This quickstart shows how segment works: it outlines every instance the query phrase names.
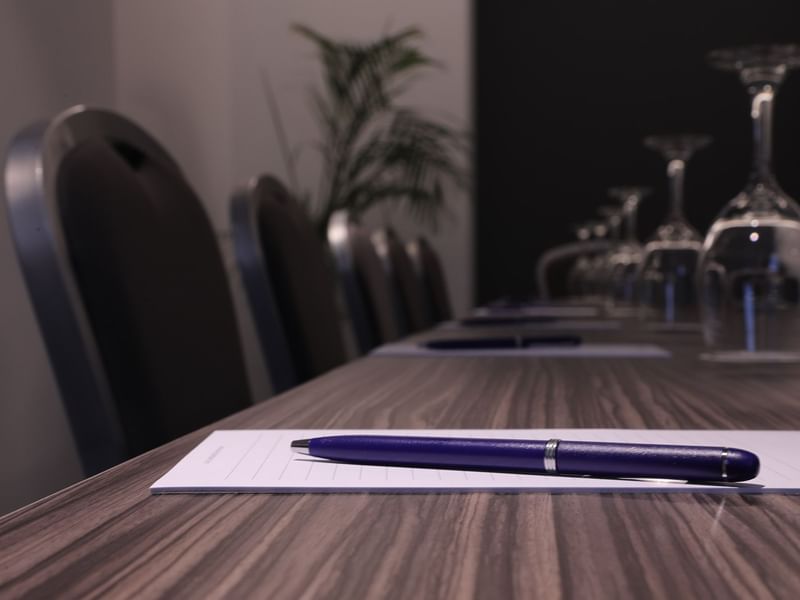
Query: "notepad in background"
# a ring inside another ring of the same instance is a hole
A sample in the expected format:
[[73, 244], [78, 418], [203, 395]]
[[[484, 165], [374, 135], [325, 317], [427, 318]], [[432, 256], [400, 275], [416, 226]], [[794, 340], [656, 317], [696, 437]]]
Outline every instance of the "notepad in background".
[[460, 325], [466, 327], [493, 326], [526, 325], [540, 325], [554, 322], [558, 320], [556, 317], [541, 317], [519, 316], [493, 315], [485, 315], [483, 316], [472, 316], [463, 318], [456, 322]]
[[542, 305], [522, 308], [476, 308], [471, 315], [479, 317], [485, 316], [526, 317], [544, 317], [567, 318], [589, 318], [596, 317], [600, 314], [598, 308], [591, 306], [575, 306]]
[[444, 338], [428, 340], [420, 343], [420, 346], [428, 349], [441, 351], [481, 349], [493, 350], [500, 349], [559, 346], [573, 347], [580, 344], [582, 340], [578, 335], [549, 335], [543, 336], [518, 335], [514, 336], [466, 338]]
[[[537, 492], [605, 492], [800, 493], [800, 469], [793, 458], [800, 456], [800, 431], [655, 430], [627, 429], [530, 429], [322, 430], [309, 430], [261, 430], [215, 431], [195, 448], [150, 488], [152, 493], [279, 492], [451, 492], [474, 491]], [[703, 484], [668, 481], [574, 477], [345, 464], [326, 461], [294, 453], [290, 447], [290, 441], [339, 434], [412, 435], [523, 439], [553, 439], [612, 442], [721, 446], [742, 448], [758, 454], [762, 469], [756, 478], [743, 484]]]
[[552, 330], [561, 331], [603, 331], [620, 330], [621, 322], [617, 320], [581, 319], [569, 319], [549, 318], [537, 320], [524, 319], [520, 320], [516, 319], [511, 321], [499, 319], [470, 318], [465, 319], [448, 321], [438, 324], [437, 329], [454, 330], [472, 330], [478, 327], [512, 328], [521, 331], [536, 331], [541, 330], [548, 331]]
[[561, 345], [500, 348], [468, 348], [444, 350], [431, 349], [418, 344], [406, 342], [382, 345], [371, 352], [372, 356], [412, 357], [436, 357], [440, 358], [457, 357], [548, 357], [578, 358], [580, 357], [597, 358], [609, 357], [614, 358], [669, 358], [672, 354], [662, 347], [650, 344], [601, 344], [587, 343], [569, 346]]
[[570, 299], [564, 298], [556, 300], [548, 300], [527, 296], [506, 296], [484, 304], [479, 308], [498, 309], [513, 309], [546, 306], [596, 307], [598, 303], [585, 300], [586, 299]]
[[702, 325], [698, 322], [655, 322], [645, 324], [644, 327], [645, 331], [660, 333], [700, 333], [702, 330]]

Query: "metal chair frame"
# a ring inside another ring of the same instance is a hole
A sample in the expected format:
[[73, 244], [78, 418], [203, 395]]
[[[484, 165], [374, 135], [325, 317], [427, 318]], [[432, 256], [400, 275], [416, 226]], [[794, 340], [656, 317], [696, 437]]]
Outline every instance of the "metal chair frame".
[[12, 140], [5, 165], [5, 188], [11, 232], [34, 310], [58, 385], [69, 422], [74, 434], [84, 473], [93, 474], [120, 462], [128, 457], [118, 412], [70, 261], [65, 235], [59, 215], [56, 184], [60, 165], [69, 152], [87, 140], [100, 137], [114, 144], [123, 144], [170, 165], [180, 174], [180, 169], [158, 142], [131, 121], [109, 111], [76, 106], [49, 120], [37, 123], [25, 129]]

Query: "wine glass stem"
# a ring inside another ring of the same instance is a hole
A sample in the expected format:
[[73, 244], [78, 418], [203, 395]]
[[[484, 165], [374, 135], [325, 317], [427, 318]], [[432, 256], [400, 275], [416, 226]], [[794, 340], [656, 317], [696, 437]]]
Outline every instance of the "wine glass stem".
[[754, 172], [758, 179], [762, 181], [772, 179], [772, 167], [771, 163], [772, 145], [772, 120], [774, 100], [776, 85], [768, 82], [751, 88], [751, 115], [753, 122], [754, 150]]
[[610, 238], [613, 243], [619, 242], [620, 238], [620, 220], [617, 216], [617, 218], [611, 218], [609, 221]]
[[669, 183], [670, 203], [670, 216], [671, 220], [683, 220], [683, 205], [684, 183], [686, 164], [684, 160], [678, 159], [674, 159], [669, 161], [667, 168], [667, 174]]
[[627, 241], [634, 244], [637, 240], [636, 235], [637, 204], [634, 202], [627, 207], [625, 212], [627, 225]]

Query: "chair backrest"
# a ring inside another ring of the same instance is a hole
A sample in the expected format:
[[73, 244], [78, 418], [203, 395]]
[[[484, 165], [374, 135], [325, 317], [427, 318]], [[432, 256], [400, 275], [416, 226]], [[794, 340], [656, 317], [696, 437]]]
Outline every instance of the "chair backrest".
[[416, 272], [413, 263], [406, 250], [396, 233], [390, 228], [383, 228], [373, 232], [372, 239], [392, 285], [396, 310], [403, 334], [411, 333], [430, 328], [434, 323], [423, 283]]
[[434, 322], [440, 322], [450, 320], [453, 315], [443, 267], [437, 253], [426, 239], [421, 236], [408, 242], [406, 246], [408, 254], [411, 259], [418, 277], [422, 282]]
[[154, 139], [130, 121], [112, 112], [75, 107], [48, 121], [29, 126], [12, 141], [4, 171], [10, 225], [22, 269], [85, 472], [89, 475], [252, 404], [227, 276], [212, 227], [200, 203], [172, 159]]
[[234, 194], [231, 206], [232, 232], [237, 260], [257, 328], [262, 348], [275, 391], [282, 391], [346, 362], [347, 356], [337, 304], [336, 282], [332, 262], [309, 217], [280, 181], [270, 176], [263, 176], [252, 180]]
[[376, 252], [369, 235], [362, 227], [350, 219], [346, 211], [338, 211], [330, 218], [328, 230], [328, 239], [341, 280], [345, 298], [353, 325], [356, 340], [362, 353], [366, 353], [377, 345], [392, 341], [400, 337], [400, 330], [397, 322], [390, 281]]

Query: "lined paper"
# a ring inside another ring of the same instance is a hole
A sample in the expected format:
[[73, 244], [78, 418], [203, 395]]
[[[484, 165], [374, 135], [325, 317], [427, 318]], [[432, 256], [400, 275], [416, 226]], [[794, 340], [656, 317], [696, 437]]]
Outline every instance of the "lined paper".
[[[151, 493], [211, 493], [230, 492], [271, 493], [310, 492], [455, 492], [478, 491], [531, 492], [691, 492], [714, 493], [800, 493], [800, 467], [795, 459], [800, 455], [800, 431], [648, 430], [618, 429], [505, 429], [441, 430], [276, 430], [218, 430], [211, 434], [150, 488]], [[608, 479], [399, 467], [390, 467], [336, 463], [292, 452], [289, 445], [292, 440], [338, 434], [415, 435], [517, 439], [550, 439], [736, 447], [755, 452], [761, 460], [761, 471], [757, 478], [740, 484], [691, 484], [684, 482], [635, 479]]]
[[432, 349], [417, 343], [407, 342], [401, 342], [382, 345], [372, 351], [371, 355], [377, 356], [412, 357], [550, 357], [577, 358], [582, 357], [599, 358], [603, 357], [622, 358], [669, 358], [672, 354], [662, 347], [651, 344], [622, 344], [613, 343], [605, 344], [583, 343], [575, 346], [559, 345], [548, 346], [544, 345], [518, 348], [482, 348]]

